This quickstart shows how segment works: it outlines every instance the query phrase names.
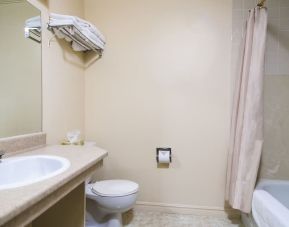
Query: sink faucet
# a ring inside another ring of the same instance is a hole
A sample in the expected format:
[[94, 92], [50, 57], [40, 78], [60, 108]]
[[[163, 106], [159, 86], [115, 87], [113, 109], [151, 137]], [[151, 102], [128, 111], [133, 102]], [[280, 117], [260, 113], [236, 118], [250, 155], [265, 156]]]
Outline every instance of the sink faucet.
[[5, 151], [4, 150], [0, 150], [0, 163], [3, 161], [1, 161], [3, 156], [5, 153]]

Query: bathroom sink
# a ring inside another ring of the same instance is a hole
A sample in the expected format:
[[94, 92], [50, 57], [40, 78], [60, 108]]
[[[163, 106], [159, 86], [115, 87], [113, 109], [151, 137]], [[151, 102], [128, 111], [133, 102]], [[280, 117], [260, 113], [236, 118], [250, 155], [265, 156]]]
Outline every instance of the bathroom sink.
[[65, 171], [70, 166], [70, 162], [66, 159], [61, 157], [56, 156], [44, 155], [36, 155], [32, 156], [25, 156], [2, 159], [0, 163], [0, 190], [4, 189], [8, 189], [15, 188], [27, 185], [48, 179], [57, 175]]

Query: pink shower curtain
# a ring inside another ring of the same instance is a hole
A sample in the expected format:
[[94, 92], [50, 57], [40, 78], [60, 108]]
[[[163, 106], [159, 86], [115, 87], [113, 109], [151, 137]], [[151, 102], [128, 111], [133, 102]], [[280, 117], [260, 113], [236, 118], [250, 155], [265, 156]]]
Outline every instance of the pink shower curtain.
[[227, 177], [226, 198], [232, 207], [248, 214], [251, 210], [251, 203], [259, 166], [263, 142], [263, 87], [264, 65], [264, 59], [266, 38], [267, 26], [267, 12], [266, 8], [258, 8], [250, 10], [246, 25], [246, 30], [245, 39], [243, 43], [243, 51], [240, 65], [240, 72], [236, 80], [233, 103], [230, 138], [230, 143], [228, 161]]

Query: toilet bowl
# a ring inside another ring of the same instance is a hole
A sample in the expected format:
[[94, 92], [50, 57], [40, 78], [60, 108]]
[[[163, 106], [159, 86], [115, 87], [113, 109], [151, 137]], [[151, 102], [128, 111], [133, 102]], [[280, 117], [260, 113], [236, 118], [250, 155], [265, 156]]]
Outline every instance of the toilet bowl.
[[86, 227], [118, 227], [122, 226], [122, 221], [121, 214], [131, 209], [134, 205], [136, 201], [139, 187], [137, 183], [131, 181], [125, 180], [104, 180], [106, 181], [101, 181], [91, 184], [86, 184]]

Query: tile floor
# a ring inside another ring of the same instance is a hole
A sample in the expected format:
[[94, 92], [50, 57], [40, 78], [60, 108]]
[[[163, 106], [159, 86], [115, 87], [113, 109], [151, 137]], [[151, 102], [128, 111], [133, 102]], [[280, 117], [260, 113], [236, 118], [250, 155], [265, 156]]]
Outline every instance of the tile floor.
[[130, 212], [126, 213], [123, 217], [124, 227], [244, 227], [239, 220], [230, 220], [226, 218], [220, 217], [214, 217], [194, 215], [187, 215], [173, 214], [156, 212], [140, 211]]

